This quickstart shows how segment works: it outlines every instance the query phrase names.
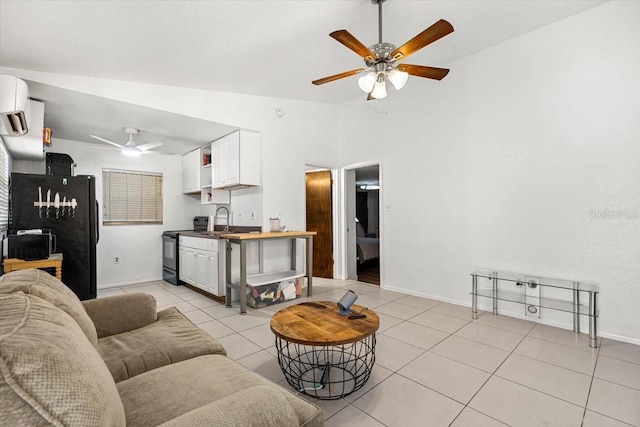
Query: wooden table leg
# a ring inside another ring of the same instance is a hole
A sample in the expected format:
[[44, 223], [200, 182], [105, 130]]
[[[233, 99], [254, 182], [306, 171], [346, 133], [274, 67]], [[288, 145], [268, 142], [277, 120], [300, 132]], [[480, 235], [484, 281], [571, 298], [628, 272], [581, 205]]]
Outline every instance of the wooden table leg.
[[56, 278], [61, 281], [62, 281], [62, 276], [61, 263], [57, 263], [55, 268], [56, 270]]

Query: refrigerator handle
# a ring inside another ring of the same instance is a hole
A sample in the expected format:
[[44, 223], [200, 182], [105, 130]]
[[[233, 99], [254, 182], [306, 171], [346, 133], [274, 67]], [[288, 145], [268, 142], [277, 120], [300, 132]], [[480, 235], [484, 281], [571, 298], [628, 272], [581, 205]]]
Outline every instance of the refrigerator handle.
[[96, 243], [100, 242], [99, 241], [99, 203], [96, 198], [95, 202], [96, 204], [96, 219], [95, 223], [96, 231]]

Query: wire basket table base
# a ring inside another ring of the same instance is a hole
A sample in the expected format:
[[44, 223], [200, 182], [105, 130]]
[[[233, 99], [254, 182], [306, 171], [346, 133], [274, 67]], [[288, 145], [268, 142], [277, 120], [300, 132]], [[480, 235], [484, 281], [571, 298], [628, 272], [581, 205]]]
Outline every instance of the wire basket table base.
[[344, 397], [362, 388], [369, 378], [375, 362], [375, 346], [376, 342], [375, 333], [363, 339], [349, 344], [328, 346], [316, 346], [306, 345], [290, 342], [276, 336], [275, 342], [278, 354], [278, 362], [287, 381], [295, 390], [315, 398], [323, 400], [332, 400]]

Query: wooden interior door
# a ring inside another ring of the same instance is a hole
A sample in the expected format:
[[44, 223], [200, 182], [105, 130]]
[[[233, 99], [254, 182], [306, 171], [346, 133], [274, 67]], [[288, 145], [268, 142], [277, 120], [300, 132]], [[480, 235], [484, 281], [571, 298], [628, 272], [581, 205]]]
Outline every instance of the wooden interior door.
[[313, 277], [333, 278], [333, 262], [332, 189], [331, 171], [308, 172], [306, 174], [306, 217], [307, 231], [314, 231], [318, 233], [313, 240]]

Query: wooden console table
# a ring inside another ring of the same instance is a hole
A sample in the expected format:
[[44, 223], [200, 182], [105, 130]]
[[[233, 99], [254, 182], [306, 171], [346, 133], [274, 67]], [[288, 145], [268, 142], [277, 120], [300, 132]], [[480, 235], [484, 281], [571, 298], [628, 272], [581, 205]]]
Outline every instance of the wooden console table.
[[15, 258], [8, 258], [3, 261], [4, 273], [8, 273], [14, 271], [32, 268], [40, 269], [41, 268], [56, 268], [56, 278], [62, 281], [62, 268], [63, 254], [52, 254], [48, 259], [34, 260], [27, 261]]

